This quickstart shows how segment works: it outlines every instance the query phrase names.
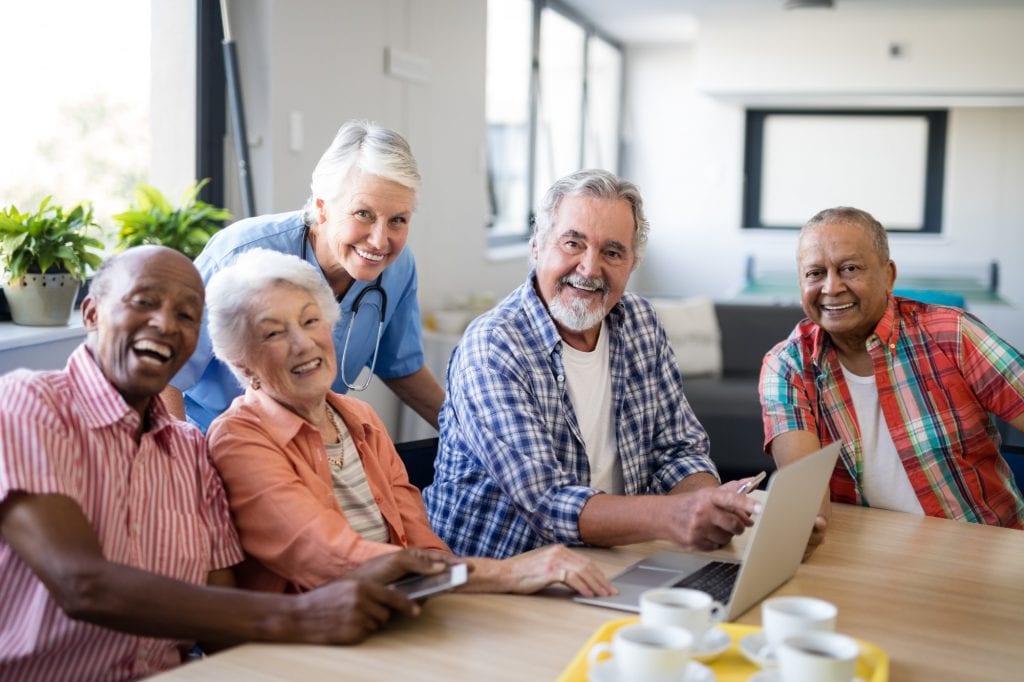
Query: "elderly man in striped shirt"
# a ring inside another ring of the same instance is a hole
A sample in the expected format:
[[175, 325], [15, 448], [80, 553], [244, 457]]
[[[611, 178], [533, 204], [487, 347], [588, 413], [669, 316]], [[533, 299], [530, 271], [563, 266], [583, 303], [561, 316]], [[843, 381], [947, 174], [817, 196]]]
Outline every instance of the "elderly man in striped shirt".
[[[844, 443], [831, 483], [831, 500], [1019, 529], [1024, 525], [1024, 501], [1006, 462], [999, 453], [999, 440], [990, 412], [1024, 430], [1024, 360], [1021, 353], [963, 310], [892, 296], [897, 267], [890, 258], [886, 229], [869, 214], [855, 208], [839, 207], [818, 212], [802, 229], [798, 249], [798, 277], [806, 319], [764, 358], [760, 384], [767, 452], [782, 466], [839, 439]], [[826, 498], [811, 543], [820, 542], [826, 529], [830, 503]]]
[[172, 417], [158, 395], [195, 347], [203, 310], [203, 283], [189, 259], [164, 247], [139, 247], [115, 256], [100, 269], [82, 309], [88, 339], [71, 356], [64, 370], [47, 372], [16, 371], [0, 378], [0, 678], [7, 680], [132, 680], [175, 666], [195, 639], [222, 645], [247, 640], [348, 643], [357, 641], [384, 622], [392, 610], [415, 614], [417, 605], [382, 584], [410, 571], [431, 573], [441, 569], [446, 559], [424, 552], [395, 553], [361, 573], [300, 596], [258, 594], [234, 589], [230, 567], [243, 558], [223, 491], [198, 430]]

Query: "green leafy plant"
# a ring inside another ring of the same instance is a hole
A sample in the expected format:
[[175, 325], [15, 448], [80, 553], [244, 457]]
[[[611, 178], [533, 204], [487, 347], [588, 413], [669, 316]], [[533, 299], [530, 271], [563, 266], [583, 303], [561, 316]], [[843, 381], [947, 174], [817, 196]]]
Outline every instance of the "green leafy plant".
[[223, 221], [231, 219], [232, 215], [227, 209], [213, 206], [197, 198], [198, 194], [210, 179], [193, 183], [185, 190], [180, 207], [173, 207], [161, 191], [150, 185], [140, 183], [135, 190], [135, 200], [129, 210], [112, 216], [120, 226], [118, 237], [118, 250], [144, 244], [159, 244], [175, 249], [194, 259], [202, 250], [210, 238], [222, 225]]
[[51, 205], [51, 196], [44, 198], [36, 211], [23, 213], [13, 205], [5, 207], [0, 214], [0, 259], [11, 283], [29, 273], [66, 272], [81, 280], [85, 278], [87, 268], [97, 268], [101, 262], [101, 255], [95, 250], [104, 248], [103, 242], [88, 235], [89, 230], [98, 227], [93, 218], [93, 208], [87, 203], [78, 204], [69, 211], [58, 205]]

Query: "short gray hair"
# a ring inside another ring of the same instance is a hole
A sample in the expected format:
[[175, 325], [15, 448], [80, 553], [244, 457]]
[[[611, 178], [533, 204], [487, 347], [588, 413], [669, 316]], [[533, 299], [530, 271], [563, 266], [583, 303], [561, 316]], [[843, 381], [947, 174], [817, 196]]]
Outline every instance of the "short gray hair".
[[824, 225], [840, 223], [850, 224], [867, 231], [882, 262], [887, 263], [890, 259], [890, 254], [887, 233], [884, 227], [869, 213], [863, 210], [851, 207], [839, 206], [820, 211], [804, 224], [801, 230], [798, 245], [802, 242], [804, 235], [811, 230]]
[[421, 186], [421, 177], [409, 144], [399, 133], [369, 121], [353, 120], [343, 124], [313, 170], [311, 181], [311, 194], [304, 207], [303, 214], [306, 224], [311, 226], [316, 223], [316, 199], [331, 200], [337, 198], [354, 170], [375, 175], [408, 188], [417, 193]]
[[260, 294], [276, 286], [285, 285], [301, 288], [309, 293], [319, 306], [322, 318], [332, 328], [338, 322], [340, 311], [332, 290], [314, 266], [296, 256], [257, 247], [241, 254], [233, 263], [214, 274], [206, 286], [206, 299], [209, 333], [215, 355], [225, 363], [244, 387], [248, 378], [241, 372], [241, 365], [245, 362], [249, 348], [251, 315], [255, 310], [254, 303]]
[[574, 172], [559, 179], [549, 188], [540, 205], [534, 220], [534, 228], [530, 244], [536, 248], [542, 246], [546, 242], [557, 211], [563, 198], [570, 196], [580, 196], [611, 200], [625, 199], [631, 206], [634, 220], [634, 236], [633, 240], [634, 270], [641, 261], [645, 251], [649, 228], [649, 224], [644, 214], [642, 197], [637, 186], [629, 181], [621, 179], [612, 173], [601, 169], [587, 169]]

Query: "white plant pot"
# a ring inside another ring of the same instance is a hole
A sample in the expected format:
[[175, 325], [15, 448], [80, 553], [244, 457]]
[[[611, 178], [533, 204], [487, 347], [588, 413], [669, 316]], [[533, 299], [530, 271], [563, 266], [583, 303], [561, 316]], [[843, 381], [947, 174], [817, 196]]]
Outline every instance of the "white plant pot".
[[65, 326], [69, 322], [77, 293], [81, 282], [70, 274], [28, 274], [16, 281], [3, 283], [3, 291], [10, 310], [12, 321], [17, 324], [31, 326]]

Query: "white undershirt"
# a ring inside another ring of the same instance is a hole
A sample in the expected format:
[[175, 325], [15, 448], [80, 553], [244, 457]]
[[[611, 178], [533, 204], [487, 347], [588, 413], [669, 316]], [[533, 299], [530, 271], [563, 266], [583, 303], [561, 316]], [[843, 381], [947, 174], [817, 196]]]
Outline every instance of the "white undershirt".
[[624, 490], [621, 463], [618, 456], [612, 405], [608, 335], [602, 322], [598, 343], [592, 352], [580, 351], [562, 343], [563, 357], [568, 393], [577, 417], [591, 471], [590, 486], [613, 494], [622, 494]]
[[923, 510], [910, 482], [894, 444], [884, 416], [881, 410], [874, 376], [863, 377], [853, 374], [843, 366], [843, 374], [850, 391], [859, 428], [862, 457], [862, 492], [868, 504], [873, 507], [923, 515]]

